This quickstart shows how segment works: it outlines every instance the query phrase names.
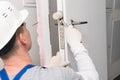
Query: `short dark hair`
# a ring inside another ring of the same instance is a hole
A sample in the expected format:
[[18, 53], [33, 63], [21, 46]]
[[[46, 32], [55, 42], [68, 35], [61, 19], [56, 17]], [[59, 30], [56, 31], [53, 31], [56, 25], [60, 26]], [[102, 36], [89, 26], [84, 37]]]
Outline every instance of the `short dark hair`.
[[6, 56], [7, 54], [13, 47], [15, 42], [16, 36], [16, 34], [14, 34], [10, 41], [0, 50], [0, 56], [1, 58], [5, 58], [5, 54]]
[[23, 27], [24, 23], [23, 22], [19, 28], [18, 28], [13, 36], [10, 40], [0, 51], [0, 56], [2, 59], [6, 59], [11, 55], [13, 55], [8, 53], [13, 50], [15, 46], [16, 39], [17, 35], [18, 35], [23, 31]]

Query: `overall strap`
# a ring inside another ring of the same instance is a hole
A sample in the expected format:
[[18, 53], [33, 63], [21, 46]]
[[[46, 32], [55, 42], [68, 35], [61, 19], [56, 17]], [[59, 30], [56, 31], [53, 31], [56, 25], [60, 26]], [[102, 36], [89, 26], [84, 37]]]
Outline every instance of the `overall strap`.
[[2, 80], [9, 80], [8, 76], [4, 68], [0, 71], [0, 76]]
[[13, 80], [20, 80], [21, 76], [28, 70], [26, 69], [33, 68], [31, 67], [35, 66], [30, 64], [26, 66], [15, 76]]
[[[20, 79], [22, 76], [27, 70], [28, 69], [33, 67], [35, 66], [30, 64], [26, 66], [14, 77], [14, 79], [12, 80], [20, 80]], [[2, 79], [3, 80], [9, 80], [8, 76], [4, 68], [0, 71], [0, 76]]]

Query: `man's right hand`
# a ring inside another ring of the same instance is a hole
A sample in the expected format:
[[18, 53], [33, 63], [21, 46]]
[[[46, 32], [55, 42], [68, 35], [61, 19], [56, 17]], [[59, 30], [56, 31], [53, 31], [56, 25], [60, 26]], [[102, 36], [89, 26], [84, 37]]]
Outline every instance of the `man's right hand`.
[[[70, 26], [65, 29], [67, 43], [68, 43], [75, 57], [76, 53], [76, 50], [77, 52], [76, 47], [77, 46], [78, 46], [82, 43], [80, 43], [82, 39], [82, 35], [81, 35], [80, 31], [78, 31], [75, 27], [74, 29], [73, 25], [68, 25]], [[79, 49], [78, 48], [78, 50], [79, 50]]]
[[76, 44], [80, 43], [82, 39], [82, 35], [81, 35], [80, 31], [79, 31], [76, 29], [71, 25], [69, 25], [68, 29], [67, 27], [65, 33], [66, 31], [66, 36], [68, 44], [71, 46], [75, 44]]

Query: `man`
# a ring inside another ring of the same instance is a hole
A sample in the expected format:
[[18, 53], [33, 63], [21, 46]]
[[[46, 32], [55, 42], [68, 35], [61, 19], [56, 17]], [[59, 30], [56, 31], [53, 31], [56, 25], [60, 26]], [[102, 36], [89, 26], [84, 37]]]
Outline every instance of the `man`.
[[[67, 41], [75, 58], [77, 66], [79, 71], [78, 72], [74, 72], [72, 69], [68, 68], [61, 67], [57, 67], [56, 62], [50, 62], [49, 66], [55, 66], [53, 67], [46, 67], [36, 66], [32, 65], [32, 61], [31, 59], [28, 51], [29, 51], [32, 45], [31, 46], [31, 41], [30, 34], [26, 27], [26, 23], [24, 22], [28, 14], [27, 10], [18, 11], [10, 2], [4, 1], [0, 1], [0, 56], [2, 59], [4, 63], [4, 67], [0, 72], [0, 80], [99, 80], [97, 71], [96, 70], [92, 62], [92, 61], [88, 55], [88, 53], [87, 51], [81, 43], [81, 36], [80, 32], [71, 26], [66, 30], [66, 33]], [[58, 56], [59, 55], [55, 56], [58, 57]], [[62, 65], [63, 66], [67, 64]]]

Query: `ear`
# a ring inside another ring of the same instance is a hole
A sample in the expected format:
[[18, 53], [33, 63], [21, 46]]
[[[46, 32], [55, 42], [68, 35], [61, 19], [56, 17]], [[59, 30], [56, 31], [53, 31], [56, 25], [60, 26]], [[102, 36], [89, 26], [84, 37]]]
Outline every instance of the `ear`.
[[21, 33], [19, 35], [19, 40], [22, 44], [26, 44], [26, 40], [25, 36]]

